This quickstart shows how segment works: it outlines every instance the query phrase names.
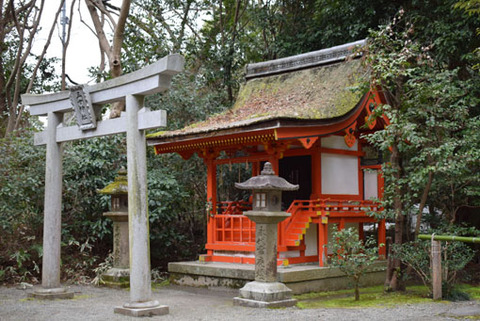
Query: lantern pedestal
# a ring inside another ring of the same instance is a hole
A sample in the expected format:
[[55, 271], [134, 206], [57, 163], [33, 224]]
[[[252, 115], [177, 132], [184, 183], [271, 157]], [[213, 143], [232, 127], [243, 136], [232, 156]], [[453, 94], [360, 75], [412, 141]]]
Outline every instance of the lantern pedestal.
[[117, 288], [128, 288], [130, 284], [130, 273], [128, 267], [127, 269], [123, 268], [117, 268], [113, 267], [108, 270], [108, 271], [101, 275], [102, 283], [102, 285], [104, 285], [108, 287]]
[[291, 215], [285, 212], [249, 211], [243, 214], [256, 223], [256, 239], [255, 262], [255, 281], [247, 283], [244, 287], [240, 289], [240, 297], [234, 298], [234, 305], [263, 308], [268, 307], [287, 307], [294, 306], [297, 301], [291, 298], [292, 292], [287, 286], [280, 282], [277, 282], [277, 224]]
[[143, 302], [139, 302], [125, 303], [123, 306], [114, 308], [114, 313], [122, 314], [133, 317], [153, 316], [160, 315], [164, 315], [169, 313], [169, 307], [165, 305], [160, 305], [159, 301], [153, 300], [151, 301]]
[[259, 308], [268, 308], [287, 307], [296, 306], [297, 300], [291, 298], [291, 291], [287, 286], [280, 282], [262, 282], [255, 281], [247, 283], [243, 288], [240, 289], [240, 297], [234, 297], [234, 305]]
[[102, 189], [97, 191], [98, 193], [111, 196], [111, 211], [102, 214], [113, 221], [113, 267], [105, 273], [101, 275], [101, 284], [111, 287], [125, 288], [130, 286], [129, 241], [128, 206], [128, 186], [127, 171], [123, 168], [118, 171], [118, 174], [114, 181]]
[[124, 288], [129, 287], [130, 283], [129, 260], [129, 244], [128, 221], [128, 212], [107, 212], [102, 215], [109, 218], [113, 221], [113, 267], [103, 274], [102, 275], [102, 281], [104, 285], [111, 287], [117, 287]]
[[73, 292], [66, 288], [60, 287], [58, 288], [42, 288], [36, 289], [33, 293], [29, 293], [27, 297], [38, 299], [48, 300], [63, 299], [73, 299], [74, 297], [74, 292]]

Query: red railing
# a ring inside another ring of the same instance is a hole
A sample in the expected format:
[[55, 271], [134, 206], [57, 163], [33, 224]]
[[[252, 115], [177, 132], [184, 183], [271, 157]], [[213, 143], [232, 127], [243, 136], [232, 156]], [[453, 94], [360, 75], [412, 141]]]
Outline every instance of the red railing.
[[222, 214], [243, 214], [243, 212], [253, 209], [251, 203], [241, 200], [239, 201], [221, 201], [217, 203], [217, 213]]
[[[346, 200], [327, 200], [298, 200], [293, 202], [287, 211], [292, 214], [289, 218], [279, 224], [279, 239], [283, 240], [288, 238], [289, 231], [294, 228], [294, 224], [307, 216], [317, 217], [326, 215], [330, 217], [349, 217], [362, 216], [369, 211], [381, 211], [380, 204], [376, 202], [361, 200], [350, 201]], [[251, 209], [251, 204], [244, 201], [227, 201], [218, 203], [218, 214], [213, 217], [215, 230], [214, 235], [214, 243], [246, 243], [250, 245], [255, 243], [255, 223], [249, 220], [246, 216], [242, 215], [243, 212]]]
[[323, 212], [323, 215], [327, 215], [331, 217], [348, 217], [364, 215], [368, 212], [373, 211], [381, 211], [380, 203], [368, 200], [343, 200], [325, 199], [323, 200], [299, 200], [292, 202], [287, 212], [291, 213], [290, 217], [281, 223], [282, 227], [287, 228], [293, 223], [300, 212], [307, 212], [311, 215], [317, 215], [318, 212]]
[[235, 242], [242, 243], [248, 243], [255, 244], [255, 223], [250, 220], [247, 216], [236, 214], [218, 214], [214, 218], [215, 222], [215, 226], [214, 243], [222, 243], [224, 242], [229, 243]]

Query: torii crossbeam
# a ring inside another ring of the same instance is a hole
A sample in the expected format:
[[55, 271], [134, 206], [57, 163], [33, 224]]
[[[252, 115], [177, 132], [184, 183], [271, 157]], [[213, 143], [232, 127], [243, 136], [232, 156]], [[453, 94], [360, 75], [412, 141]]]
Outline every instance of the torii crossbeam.
[[[80, 97], [78, 102], [71, 98], [73, 91], [64, 91], [52, 94], [36, 95], [26, 94], [22, 96], [22, 104], [30, 106], [30, 115], [48, 116], [47, 130], [35, 135], [35, 145], [46, 145], [46, 164], [42, 277], [42, 287], [34, 292], [33, 296], [41, 298], [72, 298], [73, 294], [60, 285], [60, 256], [63, 159], [62, 142], [77, 140], [126, 132], [127, 136], [128, 201], [130, 249], [130, 301], [113, 310], [118, 313], [137, 316], [168, 313], [168, 307], [160, 305], [158, 301], [152, 300], [150, 266], [149, 230], [148, 221], [145, 129], [166, 126], [166, 114], [165, 110], [149, 111], [143, 106], [145, 96], [167, 90], [170, 86], [172, 76], [183, 70], [184, 58], [177, 54], [167, 56], [153, 64], [142, 69], [102, 83], [75, 89], [75, 95]], [[125, 100], [126, 116], [114, 119], [82, 124], [82, 119], [87, 121], [95, 116], [103, 104]], [[63, 126], [64, 113], [75, 111], [77, 115], [78, 126]], [[93, 112], [89, 116], [88, 109]]]

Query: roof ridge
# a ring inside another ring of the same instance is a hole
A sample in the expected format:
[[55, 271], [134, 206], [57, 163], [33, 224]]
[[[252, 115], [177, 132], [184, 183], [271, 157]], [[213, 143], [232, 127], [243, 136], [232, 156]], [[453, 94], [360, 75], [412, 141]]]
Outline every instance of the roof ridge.
[[248, 64], [246, 67], [246, 74], [245, 78], [248, 80], [253, 78], [267, 76], [284, 72], [297, 70], [335, 62], [343, 60], [350, 54], [352, 53], [354, 48], [365, 46], [366, 42], [366, 39], [361, 40], [341, 45], [302, 54], [263, 62]]

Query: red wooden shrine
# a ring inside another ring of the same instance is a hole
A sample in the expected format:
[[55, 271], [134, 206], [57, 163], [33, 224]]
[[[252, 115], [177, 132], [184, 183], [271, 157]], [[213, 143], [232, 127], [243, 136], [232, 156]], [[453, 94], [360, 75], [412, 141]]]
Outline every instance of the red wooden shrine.
[[[255, 240], [255, 224], [241, 213], [251, 208], [249, 201], [218, 199], [217, 186], [217, 166], [238, 163], [246, 164], [253, 175], [258, 175], [263, 161], [269, 161], [273, 166], [274, 171], [291, 183], [300, 185], [299, 191], [284, 194], [284, 208], [292, 216], [278, 225], [278, 264], [292, 264], [316, 262], [323, 267], [329, 257], [328, 244], [333, 228], [343, 229], [348, 226], [357, 227], [360, 238], [366, 233], [377, 233], [378, 244], [385, 243], [386, 232], [384, 220], [379, 221], [368, 215], [368, 211], [382, 211], [375, 199], [382, 197], [383, 179], [380, 171], [382, 158], [361, 136], [381, 128], [389, 122], [383, 118], [372, 121], [370, 116], [377, 105], [386, 103], [385, 98], [380, 91], [372, 90], [364, 94], [352, 91], [351, 87], [358, 83], [360, 75], [365, 72], [358, 59], [347, 59], [354, 46], [362, 46], [364, 41], [354, 43], [306, 54], [247, 66], [246, 82], [241, 89], [235, 105], [231, 110], [181, 130], [154, 134], [148, 137], [149, 144], [153, 145], [157, 154], [178, 153], [186, 160], [195, 153], [205, 161], [207, 172], [208, 226], [207, 251], [199, 260], [208, 261], [254, 264]], [[385, 247], [379, 247], [379, 254], [385, 257]], [[368, 225], [368, 231], [363, 229]]]

